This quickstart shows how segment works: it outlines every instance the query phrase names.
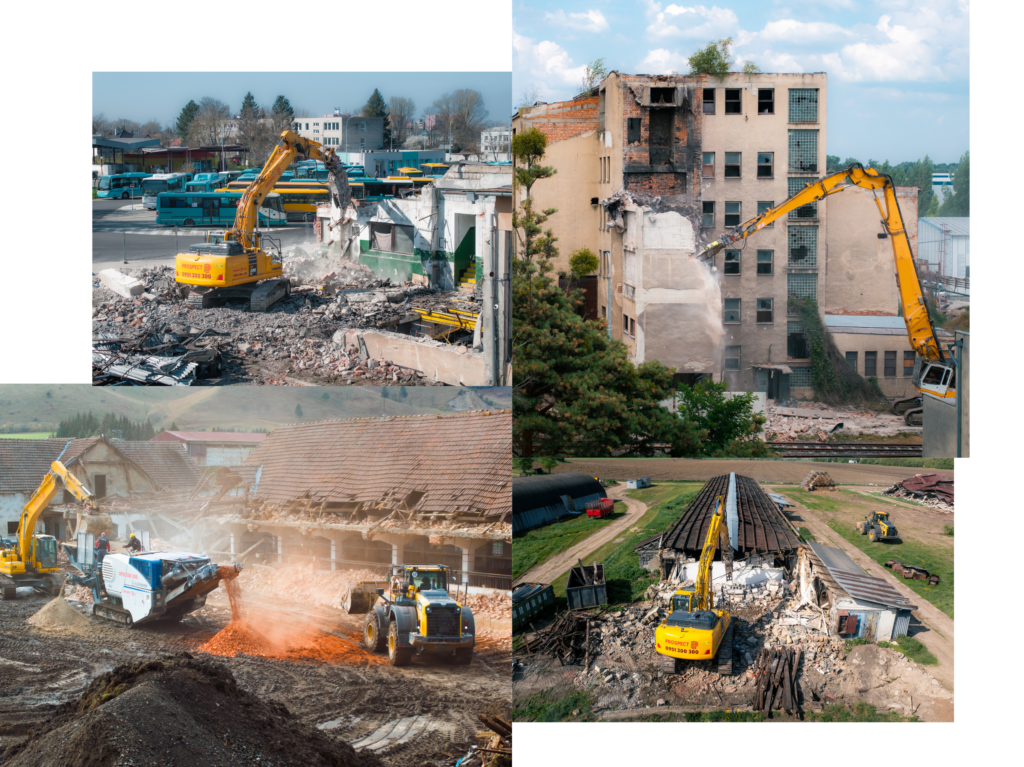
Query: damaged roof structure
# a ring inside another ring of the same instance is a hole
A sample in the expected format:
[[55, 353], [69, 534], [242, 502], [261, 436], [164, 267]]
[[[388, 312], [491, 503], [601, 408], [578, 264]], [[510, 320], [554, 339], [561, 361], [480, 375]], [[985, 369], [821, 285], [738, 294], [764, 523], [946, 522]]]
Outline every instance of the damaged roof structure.
[[664, 577], [670, 573], [676, 562], [699, 558], [704, 546], [711, 520], [717, 507], [717, 497], [722, 496], [725, 502], [725, 518], [734, 555], [739, 558], [755, 555], [771, 555], [783, 559], [791, 557], [801, 545], [798, 537], [778, 505], [752, 478], [734, 474], [727, 474], [713, 478], [706, 483], [698, 495], [671, 527], [659, 534], [641, 541], [633, 548], [640, 556], [640, 565], [652, 569], [659, 564]]

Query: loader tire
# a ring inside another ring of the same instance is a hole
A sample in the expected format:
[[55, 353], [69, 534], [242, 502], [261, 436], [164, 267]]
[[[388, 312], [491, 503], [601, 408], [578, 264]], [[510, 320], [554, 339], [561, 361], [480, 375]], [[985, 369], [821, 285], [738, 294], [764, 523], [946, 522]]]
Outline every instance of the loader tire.
[[454, 651], [455, 653], [454, 657], [456, 665], [468, 665], [471, 663], [473, 655], [473, 648], [459, 648]]
[[399, 647], [399, 639], [396, 621], [392, 620], [389, 625], [388, 638], [387, 642], [389, 659], [392, 666], [398, 667], [408, 665], [412, 656], [413, 648], [403, 648]]
[[868, 536], [871, 542], [877, 542], [878, 538], [878, 536], [877, 532], [873, 529], [868, 533]]
[[371, 608], [364, 621], [364, 645], [367, 650], [373, 653], [380, 653], [385, 649], [386, 639], [384, 634], [380, 629], [378, 617], [376, 611]]
[[863, 522], [859, 522], [856, 526], [857, 532], [862, 535], [866, 534], [866, 527]]

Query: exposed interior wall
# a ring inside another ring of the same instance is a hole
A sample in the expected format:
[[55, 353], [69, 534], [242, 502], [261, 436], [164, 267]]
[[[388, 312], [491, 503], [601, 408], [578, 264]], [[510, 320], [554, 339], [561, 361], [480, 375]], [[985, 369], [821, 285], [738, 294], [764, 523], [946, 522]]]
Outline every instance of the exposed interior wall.
[[[426, 186], [419, 196], [408, 199], [387, 199], [358, 210], [360, 232], [359, 236], [360, 262], [370, 268], [378, 278], [399, 282], [410, 281], [413, 275], [431, 275], [430, 262], [435, 240], [433, 219], [431, 215], [434, 211], [434, 192]], [[397, 253], [374, 249], [371, 234], [371, 223], [391, 223], [414, 228], [413, 253]]]
[[423, 342], [412, 337], [383, 331], [360, 331], [371, 359], [388, 359], [400, 366], [417, 370], [430, 377], [450, 385], [465, 386], [481, 386], [488, 385], [484, 355], [478, 352], [469, 351], [463, 346], [454, 346]]

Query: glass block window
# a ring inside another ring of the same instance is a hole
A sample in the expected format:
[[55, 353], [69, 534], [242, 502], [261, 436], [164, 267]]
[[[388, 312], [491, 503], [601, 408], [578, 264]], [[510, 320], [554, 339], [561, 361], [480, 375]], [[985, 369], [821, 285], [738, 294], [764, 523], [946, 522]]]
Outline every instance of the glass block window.
[[[774, 201], [759, 201], [757, 204], [757, 215], [760, 216], [768, 211], [774, 207]], [[774, 227], [774, 223], [769, 223], [766, 228], [770, 227]]]
[[724, 315], [723, 319], [724, 323], [731, 323], [738, 324], [740, 321], [740, 316], [741, 300], [726, 298], [724, 301]]
[[714, 219], [715, 211], [715, 205], [714, 201], [703, 201], [702, 206], [702, 215], [703, 213], [702, 227], [707, 228], [713, 228], [715, 225]]
[[726, 250], [724, 260], [724, 274], [729, 275], [737, 275], [741, 273], [741, 258], [739, 250]]
[[798, 320], [788, 320], [787, 323], [787, 334], [798, 334], [803, 332], [802, 322]]
[[[816, 301], [817, 273], [792, 273], [787, 275], [787, 295], [808, 298]], [[794, 310], [790, 309], [789, 314], [795, 314]]]
[[773, 250], [757, 250], [757, 275], [769, 275], [773, 274]]
[[800, 173], [816, 173], [818, 169], [818, 130], [789, 130], [788, 134], [789, 172]]
[[788, 265], [792, 267], [806, 267], [810, 268], [817, 267], [817, 240], [818, 226], [789, 226], [788, 231], [788, 250], [789, 258]]
[[818, 89], [789, 89], [789, 123], [818, 123]]
[[739, 370], [740, 368], [741, 346], [727, 346], [725, 350], [724, 363], [725, 370]]
[[727, 227], [736, 227], [740, 225], [741, 221], [741, 202], [737, 201], [725, 201], [725, 212], [724, 225]]
[[[814, 219], [817, 218], [817, 203], [815, 202], [800, 207], [788, 213], [788, 220]], [[790, 177], [788, 180], [788, 193], [790, 197], [803, 189], [807, 184], [816, 182], [820, 179], [802, 177]]]
[[503, 556], [503, 550], [504, 546], [503, 542], [498, 541], [494, 541], [492, 544], [492, 556]]
[[790, 379], [790, 387], [806, 387], [808, 388], [812, 386], [811, 377], [811, 371], [810, 367], [795, 367], [791, 366], [792, 373]]

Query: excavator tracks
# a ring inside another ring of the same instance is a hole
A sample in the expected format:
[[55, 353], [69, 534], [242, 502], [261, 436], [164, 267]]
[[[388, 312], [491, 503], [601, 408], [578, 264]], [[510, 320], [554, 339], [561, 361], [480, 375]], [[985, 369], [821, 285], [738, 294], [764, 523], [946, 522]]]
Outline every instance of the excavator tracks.
[[0, 575], [0, 597], [5, 601], [14, 600], [16, 597], [16, 593], [17, 587], [14, 580], [8, 576], [4, 575]]
[[676, 658], [659, 654], [659, 669], [666, 674], [677, 674], [678, 663]]
[[252, 293], [250, 299], [250, 311], [264, 313], [276, 302], [290, 295], [290, 284], [288, 280], [280, 279], [278, 280], [268, 280], [260, 283]]
[[723, 676], [731, 676], [733, 673], [733, 641], [734, 627], [731, 620], [730, 624], [722, 641], [717, 654], [717, 669], [719, 674]]
[[113, 605], [101, 603], [94, 603], [93, 610], [94, 615], [120, 624], [130, 628], [134, 624], [130, 612], [122, 608], [117, 607]]
[[276, 302], [290, 295], [290, 282], [285, 279], [271, 279], [260, 282], [222, 288], [194, 288], [185, 300], [189, 308], [199, 310], [213, 308], [230, 299], [249, 299], [249, 311], [263, 313], [269, 310]]

